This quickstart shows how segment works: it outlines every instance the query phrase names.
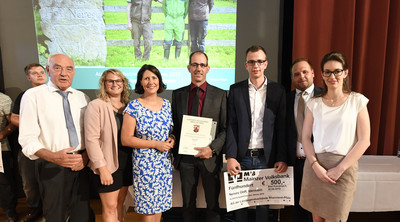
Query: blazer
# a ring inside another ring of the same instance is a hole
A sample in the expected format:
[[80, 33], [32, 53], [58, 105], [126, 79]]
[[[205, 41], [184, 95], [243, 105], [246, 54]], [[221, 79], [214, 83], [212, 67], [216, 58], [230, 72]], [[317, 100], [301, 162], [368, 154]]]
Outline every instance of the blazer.
[[[295, 98], [296, 94], [296, 90], [293, 90], [288, 93], [287, 94], [287, 128], [286, 126], [287, 131], [287, 135], [288, 157], [288, 165], [294, 166], [297, 156], [296, 152], [297, 146], [297, 131], [295, 118], [294, 107]], [[322, 89], [320, 87], [314, 86], [314, 96], [318, 95], [322, 93]]]
[[[267, 91], [263, 121], [263, 130], [264, 154], [269, 168], [272, 168], [276, 162], [287, 162], [287, 154], [285, 138], [286, 97], [284, 87], [278, 83], [267, 80]], [[226, 158], [235, 158], [239, 163], [245, 156], [249, 145], [251, 133], [252, 121], [250, 105], [248, 79], [245, 80], [232, 85], [231, 84], [228, 100], [228, 114], [227, 133]]]
[[[227, 93], [223, 90], [211, 85], [207, 83], [206, 93], [203, 106], [202, 108], [201, 117], [207, 117], [212, 119], [217, 122], [216, 136], [209, 146], [217, 153], [211, 157], [213, 158], [203, 160], [206, 168], [209, 172], [213, 172], [216, 170], [220, 170], [222, 165], [222, 155], [225, 144], [226, 134], [226, 109]], [[180, 163], [181, 155], [178, 154], [179, 150], [179, 144], [183, 115], [188, 115], [188, 106], [190, 85], [173, 91], [172, 96], [172, 113], [174, 125], [173, 133], [176, 138], [176, 143], [173, 150], [175, 167], [178, 168]]]
[[84, 120], [85, 140], [86, 149], [90, 160], [88, 166], [92, 169], [95, 174], [99, 174], [98, 168], [106, 166], [110, 173], [114, 173], [118, 168], [118, 131], [114, 113], [111, 102], [107, 102], [101, 99], [95, 99], [89, 103], [85, 112]]

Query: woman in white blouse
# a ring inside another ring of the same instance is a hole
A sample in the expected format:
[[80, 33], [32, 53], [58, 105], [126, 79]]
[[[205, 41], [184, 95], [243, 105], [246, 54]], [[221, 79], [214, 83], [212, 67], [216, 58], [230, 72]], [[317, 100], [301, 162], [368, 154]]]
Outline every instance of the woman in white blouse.
[[350, 210], [356, 187], [357, 178], [358, 160], [370, 145], [370, 122], [367, 107], [368, 99], [361, 94], [351, 91], [349, 84], [349, 74], [348, 65], [345, 56], [339, 52], [330, 52], [322, 58], [321, 66], [324, 88], [321, 95], [313, 98], [308, 102], [302, 132], [302, 143], [308, 162], [304, 167], [304, 171], [300, 201], [300, 205], [312, 213], [314, 221], [346, 221]]

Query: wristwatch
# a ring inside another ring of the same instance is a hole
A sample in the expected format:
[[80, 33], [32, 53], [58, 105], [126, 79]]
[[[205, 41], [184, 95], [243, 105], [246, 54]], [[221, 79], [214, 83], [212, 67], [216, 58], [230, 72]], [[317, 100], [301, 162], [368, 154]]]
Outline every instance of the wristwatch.
[[215, 149], [212, 149], [211, 147], [212, 155], [210, 158], [216, 154], [216, 153]]

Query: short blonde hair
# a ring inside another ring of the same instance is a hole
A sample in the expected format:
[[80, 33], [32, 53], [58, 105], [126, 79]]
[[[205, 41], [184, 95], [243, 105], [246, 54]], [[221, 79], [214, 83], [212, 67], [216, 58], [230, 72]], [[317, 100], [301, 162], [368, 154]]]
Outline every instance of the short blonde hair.
[[123, 90], [121, 94], [121, 102], [125, 104], [127, 104], [129, 101], [129, 97], [130, 85], [128, 80], [121, 71], [120, 71], [116, 69], [108, 69], [103, 72], [101, 77], [99, 81], [100, 91], [98, 98], [99, 98], [105, 101], [109, 101], [109, 96], [105, 88], [105, 82], [107, 74], [111, 73], [121, 78], [123, 82]]

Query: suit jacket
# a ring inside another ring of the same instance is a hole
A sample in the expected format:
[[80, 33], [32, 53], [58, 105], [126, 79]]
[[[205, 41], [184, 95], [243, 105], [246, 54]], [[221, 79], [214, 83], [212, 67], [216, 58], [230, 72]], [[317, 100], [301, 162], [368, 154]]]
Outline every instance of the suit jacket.
[[[203, 160], [206, 168], [210, 172], [214, 172], [214, 170], [221, 170], [222, 160], [222, 152], [225, 144], [226, 134], [226, 110], [227, 92], [209, 84], [207, 84], [206, 92], [201, 117], [207, 117], [212, 119], [217, 122], [217, 126], [215, 139], [211, 142], [210, 147], [212, 149], [217, 153], [211, 157], [213, 158]], [[172, 114], [174, 125], [173, 133], [176, 137], [176, 144], [173, 150], [175, 161], [175, 167], [178, 168], [180, 163], [181, 155], [178, 154], [182, 120], [184, 115], [188, 115], [188, 106], [190, 85], [173, 91], [172, 98]]]
[[85, 138], [85, 142], [86, 148], [90, 162], [88, 166], [97, 174], [99, 174], [98, 168], [106, 166], [111, 173], [114, 173], [118, 168], [118, 131], [114, 113], [111, 102], [107, 102], [101, 99], [95, 99], [89, 103], [85, 112], [84, 122]]
[[[288, 155], [288, 165], [294, 165], [297, 157], [296, 151], [297, 147], [297, 132], [295, 116], [294, 109], [294, 105], [296, 93], [296, 90], [294, 90], [287, 93], [287, 128], [286, 126], [287, 131], [287, 135]], [[314, 88], [314, 96], [317, 95], [321, 94], [322, 90], [322, 89], [316, 86]]]
[[[285, 125], [286, 103], [285, 91], [282, 85], [271, 81], [267, 79], [267, 91], [263, 121], [263, 130], [264, 152], [268, 167], [272, 168], [274, 163], [282, 161], [283, 162], [287, 162], [287, 155], [285, 139]], [[239, 163], [246, 154], [249, 145], [251, 133], [251, 115], [248, 80], [247, 80], [231, 85], [228, 100], [228, 114], [227, 133], [226, 158], [235, 158]]]

